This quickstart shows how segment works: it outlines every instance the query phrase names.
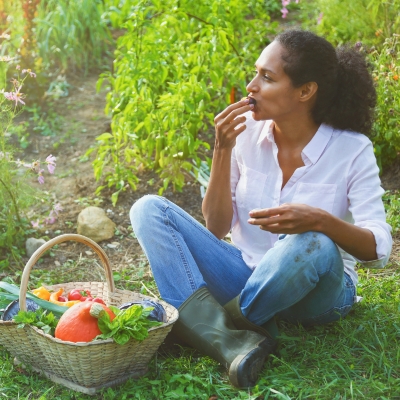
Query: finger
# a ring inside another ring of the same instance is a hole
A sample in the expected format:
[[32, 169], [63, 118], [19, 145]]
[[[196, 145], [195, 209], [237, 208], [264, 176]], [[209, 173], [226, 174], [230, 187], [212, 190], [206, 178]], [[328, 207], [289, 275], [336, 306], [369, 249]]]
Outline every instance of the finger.
[[[233, 104], [232, 104], [229, 106], [215, 117], [214, 122], [218, 121], [225, 118], [233, 111], [239, 108], [241, 108], [245, 106], [249, 109], [249, 100], [247, 99], [245, 99]], [[242, 113], [245, 112], [244, 110]]]
[[240, 115], [249, 111], [253, 109], [255, 105], [249, 104], [242, 107], [236, 109], [231, 112], [224, 118], [224, 122], [231, 123]]
[[249, 212], [249, 216], [253, 218], [257, 218], [268, 217], [276, 216], [282, 214], [284, 211], [284, 209], [280, 207], [275, 207], [275, 208], [255, 209], [254, 209]]
[[246, 117], [244, 116], [238, 116], [240, 117], [236, 117], [229, 125], [229, 129], [233, 129], [242, 124], [246, 122]]
[[282, 218], [279, 216], [271, 216], [273, 217], [254, 218], [250, 218], [248, 219], [248, 223], [252, 225], [257, 225], [272, 226], [282, 222], [283, 218]]
[[286, 229], [282, 227], [278, 224], [276, 224], [274, 225], [268, 226], [262, 225], [258, 227], [262, 230], [275, 234], [289, 233]]

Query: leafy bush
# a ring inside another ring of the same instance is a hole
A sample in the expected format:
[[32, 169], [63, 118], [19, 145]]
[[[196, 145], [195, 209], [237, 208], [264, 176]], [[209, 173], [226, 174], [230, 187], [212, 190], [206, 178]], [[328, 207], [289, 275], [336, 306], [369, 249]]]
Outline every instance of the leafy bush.
[[115, 204], [119, 192], [125, 189], [128, 185], [134, 189], [138, 178], [136, 174], [139, 168], [155, 168], [164, 182], [160, 194], [170, 183], [178, 190], [183, 186], [185, 178], [183, 170], [192, 170], [192, 164], [186, 160], [191, 157], [196, 160], [205, 155], [210, 146], [198, 135], [207, 131], [217, 112], [222, 111], [229, 103], [232, 96], [236, 101], [246, 94], [246, 82], [261, 49], [268, 44], [268, 36], [275, 33], [276, 23], [271, 23], [264, 5], [259, 1], [225, 0], [212, 0], [201, 2], [169, 0], [163, 1], [137, 1], [134, 6], [129, 7], [127, 2], [123, 2], [119, 12], [112, 6], [108, 15], [115, 26], [125, 18], [124, 27], [127, 32], [118, 41], [113, 74], [104, 74], [98, 85], [106, 78], [111, 83], [112, 91], [108, 94], [106, 111], [112, 114], [112, 134], [106, 133], [98, 137], [97, 155], [93, 165], [97, 180], [105, 173], [106, 185], [117, 189], [112, 198]]
[[310, 2], [301, 2], [302, 13], [301, 17], [304, 27], [315, 30], [318, 33], [334, 44], [340, 44], [361, 41], [365, 44], [371, 45], [381, 43], [388, 37], [400, 30], [400, 0], [391, 0], [387, 1], [373, 0], [355, 0], [351, 1], [343, 0], [317, 0]]
[[395, 234], [399, 232], [400, 228], [400, 191], [386, 191], [383, 197], [385, 208], [387, 218], [387, 222], [391, 225], [392, 229], [392, 233]]
[[56, 67], [64, 69], [71, 68], [87, 69], [91, 67], [100, 67], [102, 63], [102, 57], [107, 50], [111, 37], [106, 22], [101, 18], [104, 11], [103, 0], [48, 0], [41, 1], [35, 21], [36, 25], [36, 38], [39, 54], [45, 68]]
[[369, 54], [374, 66], [373, 76], [377, 84], [376, 88], [378, 97], [375, 122], [373, 128], [373, 135], [372, 139], [374, 143], [375, 152], [380, 167], [391, 162], [397, 155], [400, 150], [400, 45], [400, 35], [395, 34], [391, 37], [386, 39], [382, 47], [378, 50], [374, 50]]

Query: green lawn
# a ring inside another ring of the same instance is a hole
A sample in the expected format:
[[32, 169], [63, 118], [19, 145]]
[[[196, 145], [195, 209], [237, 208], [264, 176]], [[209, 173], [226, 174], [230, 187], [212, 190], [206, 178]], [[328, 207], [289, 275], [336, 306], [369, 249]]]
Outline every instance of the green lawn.
[[[364, 297], [362, 302], [355, 305], [347, 318], [337, 323], [307, 329], [281, 324], [281, 336], [278, 356], [271, 356], [265, 367], [258, 385], [250, 392], [237, 390], [230, 386], [226, 373], [216, 362], [190, 349], [184, 349], [179, 352], [161, 349], [152, 360], [148, 374], [138, 380], [131, 380], [115, 389], [106, 389], [94, 397], [74, 392], [43, 378], [13, 366], [12, 358], [5, 350], [0, 348], [0, 398], [9, 399], [110, 399], [208, 399], [214, 394], [220, 399], [400, 399], [400, 286], [400, 267], [393, 263], [382, 271], [359, 271], [360, 279], [358, 294]], [[39, 365], [43, 360], [37, 359]]]

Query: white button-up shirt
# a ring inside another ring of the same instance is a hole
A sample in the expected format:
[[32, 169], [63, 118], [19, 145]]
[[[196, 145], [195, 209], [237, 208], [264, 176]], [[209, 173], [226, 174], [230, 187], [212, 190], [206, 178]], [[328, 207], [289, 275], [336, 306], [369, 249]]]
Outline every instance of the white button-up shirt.
[[356, 285], [357, 277], [354, 267], [357, 261], [370, 268], [384, 268], [390, 255], [392, 243], [391, 229], [386, 220], [382, 198], [383, 190], [380, 185], [379, 172], [371, 142], [364, 134], [338, 130], [326, 125], [322, 124], [310, 142], [306, 145], [301, 154], [304, 166], [297, 169], [286, 184], [281, 190], [283, 176], [278, 161], [278, 149], [273, 136], [272, 121], [255, 121], [247, 112], [246, 130], [238, 136], [232, 153], [231, 170], [231, 189], [234, 215], [232, 222], [232, 243], [241, 250], [244, 261], [253, 270], [268, 250], [273, 247], [278, 239], [278, 235], [264, 231], [248, 223], [249, 211], [258, 208], [267, 208], [276, 207], [284, 203], [300, 203], [320, 208], [343, 220], [369, 230], [374, 234], [378, 259], [371, 261], [358, 260], [339, 248], [344, 261], [345, 270]]

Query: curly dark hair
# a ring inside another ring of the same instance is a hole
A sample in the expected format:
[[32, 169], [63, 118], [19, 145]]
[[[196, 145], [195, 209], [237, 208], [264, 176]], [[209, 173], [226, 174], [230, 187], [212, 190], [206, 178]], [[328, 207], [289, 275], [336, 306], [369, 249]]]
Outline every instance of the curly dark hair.
[[370, 134], [373, 121], [373, 115], [376, 102], [376, 93], [372, 77], [369, 71], [369, 66], [362, 53], [358, 51], [359, 45], [354, 48], [343, 46], [336, 49], [325, 39], [311, 32], [297, 29], [284, 31], [274, 39], [283, 46], [284, 50], [282, 57], [284, 64], [283, 68], [296, 88], [308, 82], [316, 82], [318, 86], [316, 102], [311, 112], [313, 119], [317, 124], [326, 123], [338, 129], [349, 130], [366, 134]]

